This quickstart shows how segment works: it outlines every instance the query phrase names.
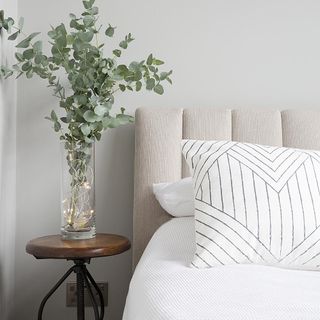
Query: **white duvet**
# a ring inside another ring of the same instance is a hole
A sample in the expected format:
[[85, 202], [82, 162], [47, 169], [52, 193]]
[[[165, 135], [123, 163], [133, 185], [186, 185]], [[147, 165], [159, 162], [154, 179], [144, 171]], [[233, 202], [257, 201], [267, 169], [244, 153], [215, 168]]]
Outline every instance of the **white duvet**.
[[320, 272], [288, 270], [272, 267], [245, 265], [224, 266], [200, 270], [188, 267], [194, 252], [194, 218], [175, 218], [163, 225], [154, 235], [147, 247], [136, 269], [131, 282], [124, 313], [123, 320], [238, 320], [320, 320]]

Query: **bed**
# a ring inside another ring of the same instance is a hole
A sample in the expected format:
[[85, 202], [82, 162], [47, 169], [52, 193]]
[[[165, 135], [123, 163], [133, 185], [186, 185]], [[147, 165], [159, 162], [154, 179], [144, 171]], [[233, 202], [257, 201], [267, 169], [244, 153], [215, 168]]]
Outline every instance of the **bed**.
[[211, 108], [175, 109], [142, 108], [137, 110], [136, 117], [135, 183], [134, 202], [133, 265], [135, 271], [130, 285], [123, 320], [156, 320], [160, 319], [203, 320], [249, 320], [254, 319], [305, 320], [320, 319], [320, 273], [312, 271], [300, 271], [253, 265], [233, 265], [201, 270], [191, 269], [189, 265], [194, 252], [194, 218], [171, 218], [157, 203], [152, 193], [152, 184], [158, 182], [175, 181], [189, 175], [186, 164], [182, 160], [180, 145], [181, 139], [232, 140], [279, 146], [284, 146], [308, 149], [320, 149], [320, 113], [316, 111], [291, 110], [287, 111], [267, 110], [228, 110]]

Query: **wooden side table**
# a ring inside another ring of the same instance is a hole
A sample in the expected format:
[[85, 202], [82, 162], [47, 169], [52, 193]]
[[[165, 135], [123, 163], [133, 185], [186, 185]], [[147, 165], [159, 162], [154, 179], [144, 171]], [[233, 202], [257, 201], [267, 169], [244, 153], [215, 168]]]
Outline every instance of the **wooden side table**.
[[[42, 315], [44, 307], [47, 301], [69, 276], [72, 272], [76, 272], [77, 284], [77, 320], [84, 320], [85, 316], [84, 299], [84, 288], [86, 285], [92, 303], [95, 317], [96, 320], [102, 320], [104, 317], [104, 303], [103, 296], [99, 288], [94, 279], [87, 269], [86, 264], [90, 263], [90, 259], [101, 257], [117, 255], [130, 249], [131, 245], [128, 239], [120, 235], [104, 234], [97, 234], [96, 238], [85, 240], [62, 240], [60, 235], [54, 235], [37, 238], [29, 241], [26, 247], [26, 252], [38, 259], [61, 259], [72, 260], [74, 264], [62, 277], [43, 299], [40, 305], [38, 313], [38, 320], [42, 320]], [[100, 310], [99, 312], [98, 303], [92, 290], [95, 289], [99, 297]]]

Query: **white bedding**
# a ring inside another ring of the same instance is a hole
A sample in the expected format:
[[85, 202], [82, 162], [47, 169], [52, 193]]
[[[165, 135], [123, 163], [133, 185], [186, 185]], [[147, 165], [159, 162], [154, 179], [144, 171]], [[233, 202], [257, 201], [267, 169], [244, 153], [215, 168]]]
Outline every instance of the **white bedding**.
[[305, 271], [289, 270], [272, 267], [249, 265], [242, 265], [224, 266], [208, 269], [199, 270], [188, 267], [194, 253], [194, 217], [175, 218], [160, 227], [149, 243], [136, 269], [131, 282], [126, 304], [123, 320], [239, 320], [320, 320], [320, 273], [315, 271]]

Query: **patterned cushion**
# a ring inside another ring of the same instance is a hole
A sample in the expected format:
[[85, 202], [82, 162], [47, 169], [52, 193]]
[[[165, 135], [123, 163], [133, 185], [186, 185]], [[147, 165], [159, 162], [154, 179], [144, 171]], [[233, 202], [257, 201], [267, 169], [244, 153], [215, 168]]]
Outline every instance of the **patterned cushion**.
[[214, 141], [182, 140], [182, 150], [193, 176], [195, 203], [196, 252], [192, 265], [198, 268], [204, 268], [220, 265], [244, 263], [249, 263], [284, 266], [292, 268], [319, 269], [320, 263], [320, 152], [259, 145], [227, 141]]

